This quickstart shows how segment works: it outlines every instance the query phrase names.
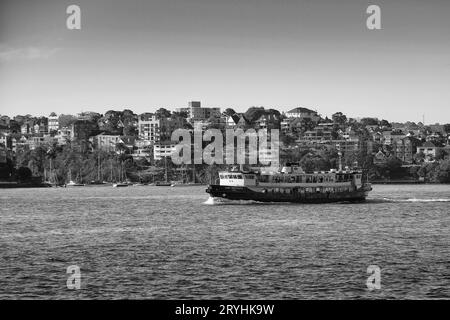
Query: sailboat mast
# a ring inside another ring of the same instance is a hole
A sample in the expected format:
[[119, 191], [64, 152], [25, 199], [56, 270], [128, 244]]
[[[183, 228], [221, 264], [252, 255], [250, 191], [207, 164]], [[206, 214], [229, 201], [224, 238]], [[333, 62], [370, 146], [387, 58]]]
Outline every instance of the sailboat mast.
[[168, 182], [168, 178], [167, 165], [167, 158], [168, 157], [164, 156], [165, 162], [165, 182]]
[[49, 180], [52, 184], [53, 182], [53, 175], [52, 162], [52, 158], [50, 158], [50, 169]]

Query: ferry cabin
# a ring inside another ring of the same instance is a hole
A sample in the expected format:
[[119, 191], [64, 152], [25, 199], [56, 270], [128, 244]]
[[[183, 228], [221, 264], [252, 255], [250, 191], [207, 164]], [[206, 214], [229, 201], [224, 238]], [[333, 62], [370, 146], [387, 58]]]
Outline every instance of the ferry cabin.
[[362, 173], [359, 171], [338, 171], [332, 170], [328, 172], [316, 172], [312, 174], [308, 174], [294, 168], [285, 168], [281, 172], [267, 173], [261, 173], [258, 177], [255, 173], [233, 172], [219, 172], [220, 185], [225, 186], [257, 187], [266, 189], [267, 192], [285, 193], [289, 193], [291, 189], [295, 187], [304, 192], [319, 192], [323, 193], [332, 192], [349, 192], [357, 190], [363, 186], [362, 179]]

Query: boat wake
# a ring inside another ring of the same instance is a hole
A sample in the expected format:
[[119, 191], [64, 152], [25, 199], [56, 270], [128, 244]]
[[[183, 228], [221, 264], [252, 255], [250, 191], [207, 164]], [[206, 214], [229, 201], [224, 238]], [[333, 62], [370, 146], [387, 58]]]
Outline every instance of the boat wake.
[[416, 198], [401, 199], [389, 198], [381, 198], [379, 199], [368, 199], [367, 198], [366, 203], [415, 203], [415, 202], [419, 203], [432, 202], [450, 202], [450, 199], [444, 198], [430, 198], [426, 199]]
[[[434, 198], [428, 199], [412, 198], [406, 199], [384, 198], [380, 198], [376, 199], [372, 198], [373, 199], [366, 199], [366, 201], [356, 202], [349, 202], [347, 201], [337, 202], [334, 204], [362, 204], [366, 203], [370, 204], [385, 203], [417, 203], [440, 202], [450, 202], [450, 199], [444, 198]], [[262, 202], [250, 200], [232, 200], [221, 198], [210, 197], [202, 204], [209, 205], [272, 205], [288, 204], [293, 205], [298, 205], [298, 204], [287, 202]]]
[[[280, 205], [278, 204], [283, 204], [283, 202], [262, 202], [251, 200], [233, 200], [221, 198], [210, 197], [202, 204], [209, 205], [266, 205], [275, 204]], [[284, 204], [292, 204], [288, 202], [287, 202]]]

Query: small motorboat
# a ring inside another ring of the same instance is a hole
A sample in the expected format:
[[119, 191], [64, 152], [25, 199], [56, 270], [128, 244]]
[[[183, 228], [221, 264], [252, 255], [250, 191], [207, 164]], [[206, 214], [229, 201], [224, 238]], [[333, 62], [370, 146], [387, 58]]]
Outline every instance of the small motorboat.
[[84, 187], [85, 185], [86, 184], [77, 183], [71, 180], [70, 179], [69, 183], [66, 184], [66, 187]]
[[128, 187], [129, 185], [128, 183], [120, 182], [118, 183], [114, 183], [112, 186], [116, 188], [119, 187]]

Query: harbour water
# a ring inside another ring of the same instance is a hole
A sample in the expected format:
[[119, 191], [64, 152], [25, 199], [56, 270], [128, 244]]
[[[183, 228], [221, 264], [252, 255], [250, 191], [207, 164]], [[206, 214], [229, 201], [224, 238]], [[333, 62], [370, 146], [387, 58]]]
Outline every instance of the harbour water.
[[[450, 185], [375, 185], [366, 203], [354, 204], [345, 203], [313, 205], [295, 204], [261, 204], [249, 202], [216, 202], [209, 200], [204, 187], [182, 187], [176, 188], [147, 186], [122, 188], [100, 187], [26, 189], [0, 189], [0, 298], [85, 299], [178, 299], [183, 298], [206, 299], [342, 299], [348, 298], [429, 299], [450, 298]], [[366, 285], [368, 265], [377, 265], [381, 270], [381, 289], [370, 291]], [[67, 289], [67, 266], [78, 265], [81, 271], [81, 290]]]

